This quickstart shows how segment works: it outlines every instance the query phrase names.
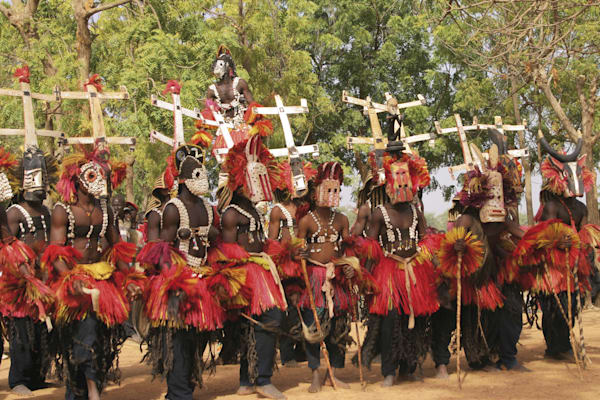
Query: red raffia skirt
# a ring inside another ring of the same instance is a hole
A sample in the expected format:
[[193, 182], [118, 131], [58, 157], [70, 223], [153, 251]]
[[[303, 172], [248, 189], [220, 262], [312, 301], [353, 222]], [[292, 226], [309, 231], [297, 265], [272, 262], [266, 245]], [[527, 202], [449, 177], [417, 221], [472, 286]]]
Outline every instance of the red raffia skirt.
[[[394, 308], [408, 315], [413, 314], [417, 316], [431, 315], [439, 309], [439, 303], [436, 288], [434, 266], [429, 260], [419, 261], [414, 257], [405, 261], [397, 256], [384, 256], [373, 270], [373, 276], [379, 288], [380, 292], [372, 297], [369, 310], [371, 314], [386, 315]], [[413, 274], [409, 273], [412, 268]]]
[[[60, 323], [68, 323], [74, 320], [83, 320], [89, 312], [95, 311], [97, 318], [109, 327], [125, 322], [129, 314], [129, 303], [122, 288], [117, 282], [114, 275], [114, 267], [107, 262], [103, 261], [91, 264], [78, 264], [71, 270], [60, 276], [52, 286], [57, 296], [56, 320]], [[97, 289], [100, 293], [96, 310], [94, 310], [91, 295], [75, 295], [73, 285], [77, 281], [82, 281], [84, 287], [91, 289]]]
[[[35, 321], [44, 319], [53, 306], [55, 300], [54, 291], [35, 276], [35, 270], [31, 266], [35, 259], [35, 254], [32, 249], [23, 242], [18, 240], [14, 240], [10, 243], [0, 244], [0, 266], [2, 266], [2, 273], [0, 277], [0, 311], [5, 317], [14, 318], [30, 317]], [[19, 268], [26, 263], [31, 273], [23, 274]]]

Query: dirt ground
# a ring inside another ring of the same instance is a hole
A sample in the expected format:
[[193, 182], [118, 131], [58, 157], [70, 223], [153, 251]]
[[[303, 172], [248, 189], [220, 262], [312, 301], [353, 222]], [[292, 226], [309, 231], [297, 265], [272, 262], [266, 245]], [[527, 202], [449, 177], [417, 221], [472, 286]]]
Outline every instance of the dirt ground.
[[[534, 328], [524, 327], [519, 346], [519, 359], [530, 372], [469, 372], [463, 356], [461, 365], [464, 375], [462, 391], [458, 389], [455, 371], [455, 359], [452, 358], [449, 368], [450, 380], [434, 380], [434, 365], [429, 358], [423, 367], [423, 380], [398, 382], [391, 388], [382, 389], [379, 385], [382, 379], [379, 365], [375, 364], [371, 370], [366, 372], [367, 388], [362, 392], [359, 377], [359, 371], [348, 361], [357, 349], [349, 349], [347, 368], [338, 376], [351, 384], [351, 389], [334, 391], [330, 386], [317, 395], [307, 394], [310, 374], [304, 362], [299, 369], [281, 367], [274, 373], [273, 382], [290, 400], [322, 399], [359, 400], [368, 396], [369, 400], [394, 398], [416, 399], [420, 400], [472, 398], [479, 399], [582, 399], [597, 400], [600, 392], [600, 307], [584, 311], [585, 338], [588, 352], [593, 363], [583, 374], [583, 380], [579, 379], [576, 364], [549, 360], [543, 357], [545, 347], [542, 333]], [[158, 379], [151, 381], [148, 366], [140, 364], [141, 356], [138, 345], [128, 340], [119, 359], [123, 378], [120, 386], [110, 385], [101, 398], [108, 400], [154, 400], [163, 399], [166, 392], [166, 384]], [[257, 395], [241, 397], [235, 395], [238, 381], [238, 366], [219, 366], [215, 376], [205, 376], [205, 388], [196, 391], [194, 399], [255, 399]], [[18, 398], [9, 394], [8, 375], [10, 360], [4, 360], [0, 367], [0, 400], [8, 400]], [[59, 399], [64, 398], [64, 387], [56, 387], [35, 392], [35, 398], [41, 400]]]

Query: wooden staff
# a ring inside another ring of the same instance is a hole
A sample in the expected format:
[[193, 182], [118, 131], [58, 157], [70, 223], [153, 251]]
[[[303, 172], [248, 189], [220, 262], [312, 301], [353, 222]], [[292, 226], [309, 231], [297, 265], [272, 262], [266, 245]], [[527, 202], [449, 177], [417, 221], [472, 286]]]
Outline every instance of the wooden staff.
[[[321, 326], [314, 299], [307, 271], [306, 260], [302, 257], [301, 262], [302, 271], [307, 291], [309, 298], [310, 305], [313, 312], [315, 322], [317, 330], [320, 336], [323, 337]], [[320, 347], [325, 359], [327, 366], [328, 371], [334, 390], [337, 390], [337, 386], [334, 377], [333, 371], [331, 366], [328, 352], [323, 338], [320, 343]]]
[[[363, 367], [362, 362], [362, 348], [359, 329], [358, 322], [358, 311], [357, 313], [358, 302], [354, 303], [356, 304], [351, 304], [352, 308], [352, 316], [355, 323], [355, 330], [357, 338], [358, 354], [359, 370], [359, 374], [361, 385], [361, 389], [364, 391], [366, 388], [366, 383], [364, 379]], [[353, 285], [349, 284], [350, 295], [352, 300], [352, 286]]]
[[579, 338], [581, 353], [582, 365], [585, 370], [586, 363], [591, 363], [591, 361], [587, 355], [586, 352], [584, 337], [583, 326], [582, 310], [581, 293], [579, 285], [578, 270], [578, 266], [579, 262], [577, 262], [574, 269], [574, 286], [577, 291], [577, 304], [578, 316], [579, 334]]
[[568, 263], [569, 252], [567, 252], [567, 269], [566, 274], [567, 296], [567, 304], [568, 308], [567, 313], [568, 321], [568, 325], [570, 332], [570, 341], [572, 346], [575, 359], [581, 379], [583, 379], [582, 372], [582, 368], [579, 351], [579, 345], [576, 338], [574, 334], [574, 330], [572, 322], [572, 297], [570, 289], [570, 279], [571, 271], [570, 267]]
[[459, 389], [462, 389], [461, 373], [460, 366], [461, 339], [461, 306], [462, 298], [461, 300], [462, 292], [461, 278], [462, 260], [462, 252], [458, 252], [457, 257], [457, 271], [456, 275], [457, 283], [457, 305], [456, 324], [457, 346], [456, 365], [458, 384]]

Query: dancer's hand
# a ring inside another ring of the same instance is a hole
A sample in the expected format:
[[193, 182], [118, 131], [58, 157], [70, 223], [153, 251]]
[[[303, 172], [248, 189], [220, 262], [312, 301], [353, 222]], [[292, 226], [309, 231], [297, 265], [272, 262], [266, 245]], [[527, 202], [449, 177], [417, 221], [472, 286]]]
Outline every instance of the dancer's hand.
[[568, 249], [572, 246], [572, 242], [570, 238], [568, 237], [564, 237], [558, 242], [557, 246], [559, 249], [564, 250]]
[[72, 289], [74, 295], [82, 296], [87, 294], [82, 290], [85, 288], [84, 282], [80, 280], [77, 280], [73, 282]]
[[454, 250], [459, 253], [463, 253], [465, 251], [466, 247], [466, 242], [463, 240], [465, 239], [459, 239], [455, 242], [454, 246]]
[[347, 279], [352, 279], [355, 275], [355, 271], [353, 267], [349, 265], [344, 265], [343, 267], [343, 271]]
[[132, 301], [136, 300], [140, 298], [142, 293], [140, 287], [132, 283], [130, 283], [127, 287], [127, 296], [130, 301]]

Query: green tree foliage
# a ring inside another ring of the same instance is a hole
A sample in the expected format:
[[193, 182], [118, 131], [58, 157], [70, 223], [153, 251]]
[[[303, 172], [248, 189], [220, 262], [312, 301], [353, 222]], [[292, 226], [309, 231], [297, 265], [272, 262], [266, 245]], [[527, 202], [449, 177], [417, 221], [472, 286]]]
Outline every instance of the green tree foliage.
[[[347, 90], [351, 95], [383, 102], [386, 91], [402, 102], [416, 99], [418, 93], [427, 98], [427, 106], [408, 109], [404, 120], [409, 134], [432, 132], [437, 119], [445, 126], [454, 126], [452, 113], [459, 113], [467, 123], [475, 116], [484, 123], [493, 120], [493, 115], [502, 115], [507, 123], [514, 123], [510, 75], [501, 60], [481, 69], [481, 54], [464, 45], [466, 36], [474, 26], [448, 18], [447, 2], [399, 0], [342, 0], [333, 2], [322, 0], [171, 0], [97, 0], [91, 3], [80, 0], [0, 0], [0, 87], [18, 87], [11, 74], [24, 63], [30, 65], [32, 90], [50, 94], [56, 85], [65, 90], [82, 90], [80, 55], [76, 9], [90, 10], [86, 25], [91, 33], [90, 72], [102, 75], [105, 90], [117, 90], [122, 84], [128, 88], [130, 101], [107, 101], [105, 115], [108, 135], [135, 136], [135, 201], [143, 206], [156, 176], [163, 170], [170, 149], [162, 143], [151, 144], [148, 139], [151, 128], [170, 135], [173, 128], [170, 112], [151, 106], [152, 93], [170, 102], [171, 98], [161, 94], [167, 80], [175, 79], [182, 83], [182, 104], [188, 108], [203, 108], [202, 100], [213, 78], [210, 70], [218, 45], [227, 44], [236, 62], [238, 74], [248, 81], [256, 100], [265, 105], [274, 105], [273, 94], [280, 94], [286, 104], [297, 105], [302, 97], [308, 100], [310, 113], [290, 117], [297, 143], [320, 143], [321, 159], [342, 161], [349, 176], [356, 164], [355, 153], [346, 147], [346, 136], [370, 136], [369, 122], [358, 107], [341, 102], [342, 90]], [[596, 56], [557, 55], [551, 86], [570, 121], [581, 121], [577, 77], [583, 75], [592, 78], [598, 74]], [[558, 132], [562, 123], [540, 88], [524, 74], [518, 75], [518, 106], [532, 129]], [[68, 135], [87, 135], [90, 129], [85, 101], [65, 101], [61, 104], [36, 103], [37, 126], [63, 130]], [[415, 146], [433, 169], [463, 162], [456, 136], [438, 137], [433, 148], [424, 143]], [[572, 41], [591, 52], [597, 44], [597, 8], [589, 8], [574, 20]], [[0, 98], [0, 127], [19, 127], [23, 124], [19, 99]], [[284, 142], [279, 122], [274, 117], [275, 135], [269, 139], [269, 147], [282, 147]], [[195, 131], [192, 119], [184, 118], [186, 138]], [[127, 155], [127, 149], [115, 146], [112, 150], [120, 159]], [[21, 143], [17, 137], [4, 140], [14, 150]], [[533, 135], [527, 136], [529, 147], [536, 153]], [[44, 138], [42, 145], [52, 151], [54, 144]], [[487, 139], [481, 134], [475, 141], [485, 145]], [[348, 177], [347, 184], [356, 183], [355, 177]], [[365, 160], [367, 147], [359, 155]], [[574, 122], [576, 130], [584, 123]], [[385, 117], [380, 118], [385, 131]]]

